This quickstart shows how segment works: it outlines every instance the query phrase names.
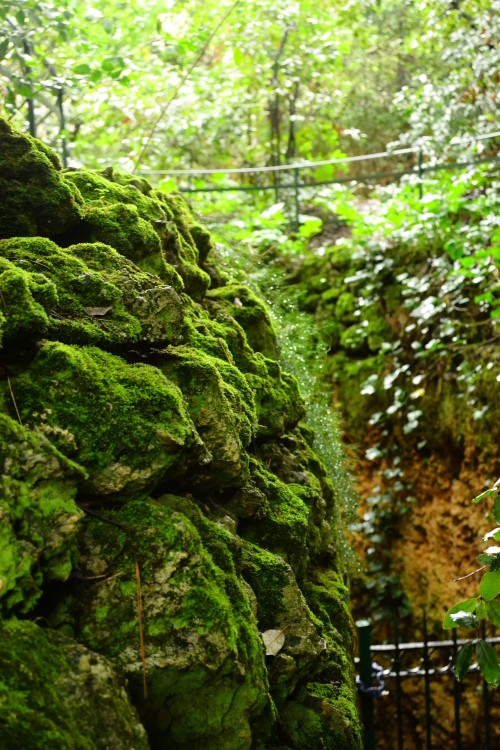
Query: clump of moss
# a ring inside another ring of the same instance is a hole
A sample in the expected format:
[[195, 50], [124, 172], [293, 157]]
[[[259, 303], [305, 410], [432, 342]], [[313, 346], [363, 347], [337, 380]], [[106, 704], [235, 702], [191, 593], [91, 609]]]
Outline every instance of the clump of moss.
[[276, 334], [268, 314], [263, 303], [246, 285], [233, 282], [212, 290], [207, 294], [206, 304], [211, 302], [215, 308], [225, 312], [236, 320], [244, 329], [249, 345], [255, 352], [259, 352], [268, 358], [277, 360], [278, 356]]
[[301, 691], [300, 700], [290, 701], [285, 704], [281, 716], [281, 730], [295, 750], [309, 750], [314, 747], [321, 747], [327, 750], [357, 750], [361, 742], [361, 733], [351, 691], [334, 686], [311, 682]]
[[166, 478], [181, 475], [201, 458], [201, 441], [189, 416], [179, 389], [156, 368], [145, 364], [129, 365], [122, 359], [94, 347], [77, 347], [49, 341], [41, 349], [27, 370], [15, 379], [14, 384], [18, 406], [24, 423], [35, 431], [46, 435], [61, 452], [84, 466], [88, 473], [87, 491], [99, 495], [113, 495], [119, 492], [129, 496], [143, 494]]
[[252, 479], [267, 499], [266, 506], [258, 520], [249, 520], [240, 526], [241, 534], [250, 541], [256, 542], [273, 552], [280, 554], [292, 567], [297, 572], [303, 572], [307, 566], [310, 552], [311, 520], [311, 510], [303, 498], [300, 485], [286, 484], [280, 481], [275, 475], [268, 471], [258, 462], [253, 460], [251, 466]]
[[0, 610], [4, 614], [12, 610], [22, 613], [29, 612], [41, 595], [44, 581], [68, 579], [76, 553], [75, 531], [82, 514], [75, 502], [78, 481], [85, 477], [83, 470], [63, 457], [43, 435], [34, 433], [14, 421], [5, 414], [0, 414]]
[[74, 343], [114, 347], [142, 341], [149, 342], [173, 343], [181, 340], [184, 327], [184, 303], [172, 286], [167, 286], [154, 277], [139, 270], [136, 266], [110, 247], [101, 243], [83, 243], [62, 249], [47, 238], [16, 238], [0, 241], [0, 287], [6, 321], [3, 325], [5, 346], [45, 338]]
[[119, 183], [114, 181], [112, 172], [101, 175], [84, 170], [76, 170], [65, 173], [66, 181], [76, 186], [85, 199], [84, 215], [85, 221], [79, 232], [87, 232], [89, 241], [102, 241], [112, 246], [135, 262], [144, 270], [155, 274], [178, 287], [178, 279], [182, 278], [187, 293], [196, 299], [201, 299], [210, 283], [210, 276], [199, 266], [199, 253], [183, 217], [188, 211], [182, 198], [174, 198], [164, 194], [140, 190], [131, 181]]
[[68, 230], [79, 222], [81, 215], [82, 198], [77, 189], [65, 182], [59, 161], [55, 153], [39, 141], [18, 132], [5, 120], [0, 117], [0, 193], [2, 197], [2, 209], [0, 213], [0, 238], [40, 235], [54, 237]]
[[55, 748], [78, 748], [82, 750], [106, 750], [111, 747], [117, 750], [147, 750], [149, 746], [145, 732], [128, 698], [122, 676], [108, 660], [70, 639], [51, 630], [43, 630], [31, 621], [8, 620], [0, 623], [0, 702], [2, 706], [2, 743], [5, 748], [36, 748], [40, 750]]
[[[187, 500], [165, 497], [162, 502], [132, 502], [110, 517], [121, 529], [90, 518], [83, 541], [81, 565], [94, 571], [108, 570], [110, 577], [75, 594], [74, 602], [66, 603], [65, 612], [72, 612], [75, 634], [90, 647], [110, 657], [126, 671], [134, 697], [154, 747], [169, 745], [182, 749], [193, 748], [248, 750], [252, 743], [252, 725], [257, 716], [270, 709], [263, 647], [250, 606], [229, 557], [225, 556], [225, 570], [216, 564], [191, 520], [183, 513], [168, 506], [190, 506]], [[143, 695], [143, 673], [138, 644], [138, 624], [136, 608], [136, 563], [140, 569], [148, 698]], [[197, 516], [214, 547], [227, 547], [227, 532], [210, 528], [193, 506], [188, 512]]]
[[198, 474], [197, 480], [204, 483], [216, 481], [217, 486], [238, 485], [246, 481], [248, 474], [248, 459], [245, 449], [250, 443], [256, 429], [256, 418], [252, 394], [244, 377], [237, 368], [230, 364], [188, 347], [169, 347], [168, 356], [161, 360], [159, 367], [182, 391], [192, 420], [209, 453], [205, 461], [205, 469]]

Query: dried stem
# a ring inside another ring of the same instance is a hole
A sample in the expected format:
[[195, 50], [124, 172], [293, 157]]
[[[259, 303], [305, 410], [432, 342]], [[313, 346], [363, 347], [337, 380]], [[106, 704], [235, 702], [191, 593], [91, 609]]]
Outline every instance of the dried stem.
[[147, 668], [145, 650], [145, 646], [143, 624], [143, 610], [142, 595], [140, 573], [139, 565], [137, 559], [135, 561], [135, 567], [137, 586], [137, 602], [138, 614], [139, 628], [140, 650], [143, 674], [143, 687], [144, 699], [147, 699], [148, 695], [147, 680]]

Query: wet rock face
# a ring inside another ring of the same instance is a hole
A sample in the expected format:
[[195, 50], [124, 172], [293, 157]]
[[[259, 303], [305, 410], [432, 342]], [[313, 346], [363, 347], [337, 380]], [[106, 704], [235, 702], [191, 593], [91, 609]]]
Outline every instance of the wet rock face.
[[[211, 236], [196, 222], [182, 198], [156, 192], [146, 181], [113, 172], [62, 171], [52, 151], [0, 121], [2, 203], [0, 207], [0, 610], [0, 695], [7, 695], [8, 748], [26, 745], [30, 725], [36, 728], [42, 746], [63, 746], [85, 733], [78, 747], [192, 750], [264, 750], [320, 747], [359, 750], [360, 734], [356, 713], [347, 597], [334, 544], [334, 490], [311, 446], [311, 432], [299, 424], [305, 410], [295, 380], [279, 368], [275, 335], [262, 302], [243, 285], [224, 277], [213, 258]], [[86, 718], [76, 725], [78, 705]]]

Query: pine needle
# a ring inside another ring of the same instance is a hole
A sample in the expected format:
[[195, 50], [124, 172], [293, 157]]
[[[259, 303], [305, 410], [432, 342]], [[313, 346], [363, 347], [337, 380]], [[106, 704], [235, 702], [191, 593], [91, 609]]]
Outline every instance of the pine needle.
[[141, 584], [140, 571], [138, 562], [136, 558], [135, 563], [135, 568], [137, 587], [137, 603], [139, 628], [140, 650], [143, 675], [143, 687], [144, 699], [147, 699], [148, 695], [147, 680], [147, 670], [144, 635], [143, 624], [143, 608]]

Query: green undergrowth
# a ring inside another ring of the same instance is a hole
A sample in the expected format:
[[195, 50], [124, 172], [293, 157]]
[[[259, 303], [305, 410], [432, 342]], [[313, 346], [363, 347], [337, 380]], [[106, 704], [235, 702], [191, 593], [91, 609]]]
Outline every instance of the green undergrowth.
[[[367, 548], [365, 588], [371, 609], [379, 616], [410, 613], [412, 605], [400, 582], [404, 561], [393, 553], [392, 544], [401, 540], [416, 498], [411, 466], [426, 465], [437, 455], [442, 457], [444, 473], [455, 477], [465, 461], [468, 467], [494, 466], [498, 436], [498, 397], [499, 369], [497, 320], [500, 314], [498, 195], [498, 170], [487, 165], [458, 172], [439, 172], [423, 181], [421, 195], [414, 179], [374, 192], [368, 200], [365, 192], [333, 185], [302, 190], [303, 205], [307, 205], [298, 233], [291, 232], [284, 202], [267, 209], [251, 207], [249, 198], [241, 199], [238, 218], [224, 216], [224, 225], [219, 228], [216, 210], [229, 212], [219, 198], [212, 220], [223, 238], [238, 237], [247, 251], [238, 260], [260, 287], [280, 324], [280, 350], [288, 368], [298, 377], [308, 405], [308, 419], [317, 431], [316, 445], [336, 479], [336, 487], [342, 486], [342, 452], [335, 448], [339, 431], [338, 418], [324, 408], [332, 401], [343, 417], [341, 427], [371, 480], [364, 515], [355, 527]], [[238, 261], [225, 249], [233, 268]]]

